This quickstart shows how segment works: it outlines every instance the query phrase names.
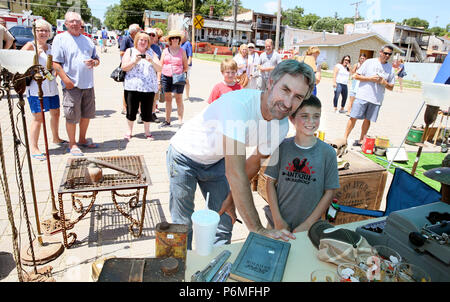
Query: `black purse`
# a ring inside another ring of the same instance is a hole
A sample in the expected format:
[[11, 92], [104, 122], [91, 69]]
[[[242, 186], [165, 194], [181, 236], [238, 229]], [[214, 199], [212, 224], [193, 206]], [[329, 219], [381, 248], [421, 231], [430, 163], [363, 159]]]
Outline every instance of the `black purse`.
[[126, 72], [122, 70], [121, 65], [121, 64], [116, 68], [114, 69], [110, 76], [114, 81], [119, 82], [124, 82], [125, 78]]

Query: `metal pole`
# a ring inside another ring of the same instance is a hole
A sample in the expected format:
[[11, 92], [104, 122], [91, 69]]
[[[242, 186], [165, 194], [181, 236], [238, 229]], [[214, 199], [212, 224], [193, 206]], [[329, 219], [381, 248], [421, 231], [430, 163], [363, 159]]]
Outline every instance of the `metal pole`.
[[192, 23], [192, 39], [191, 39], [194, 43], [195, 44], [196, 44], [195, 37], [195, 29], [194, 25], [195, 11], [195, 0], [192, 0], [193, 3], [192, 8], [192, 21], [191, 19]]
[[281, 12], [281, 0], [278, 0], [278, 8], [277, 15], [276, 32], [275, 49], [276, 52], [278, 52], [279, 46], [280, 34], [280, 30]]
[[232, 45], [232, 47], [234, 43], [233, 42], [237, 42], [236, 36], [237, 26], [237, 0], [234, 0], [233, 9], [234, 20], [233, 31], [233, 36]]
[[396, 151], [394, 156], [390, 162], [386, 169], [389, 170], [394, 160], [398, 153], [405, 141], [408, 135], [409, 131], [414, 124], [414, 123], [417, 119], [422, 109], [425, 104], [425, 101], [424, 101], [418, 111], [414, 119], [411, 124], [412, 125], [408, 127], [407, 133], [404, 138], [402, 142]]

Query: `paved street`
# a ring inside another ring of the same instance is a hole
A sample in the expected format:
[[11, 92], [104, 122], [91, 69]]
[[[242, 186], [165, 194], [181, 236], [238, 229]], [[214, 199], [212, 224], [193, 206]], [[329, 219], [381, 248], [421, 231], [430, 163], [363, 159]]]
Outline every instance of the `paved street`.
[[[97, 259], [113, 255], [117, 257], [150, 257], [155, 255], [155, 227], [158, 222], [166, 220], [171, 221], [168, 204], [169, 194], [169, 186], [165, 160], [165, 153], [170, 139], [178, 129], [176, 108], [172, 114], [173, 122], [171, 128], [158, 129], [157, 124], [151, 124], [151, 130], [156, 140], [150, 142], [144, 138], [143, 125], [135, 125], [134, 136], [127, 144], [123, 138], [126, 128], [126, 117], [121, 114], [122, 84], [114, 82], [109, 76], [112, 71], [119, 63], [118, 49], [109, 47], [107, 53], [101, 54], [101, 65], [95, 69], [96, 117], [90, 124], [87, 135], [100, 145], [98, 149], [84, 150], [86, 156], [143, 155], [151, 177], [143, 232], [141, 238], [134, 238], [128, 232], [128, 223], [115, 209], [109, 192], [100, 192], [92, 209], [71, 231], [77, 233], [77, 243], [49, 264], [53, 266], [53, 275], [57, 281], [91, 281], [91, 263]], [[378, 122], [372, 125], [369, 134], [387, 136], [394, 146], [399, 145], [406, 133], [422, 102], [420, 89], [405, 89], [405, 93], [394, 92], [387, 91]], [[9, 113], [6, 99], [0, 102], [0, 121], [9, 190], [13, 207], [15, 224], [20, 231], [20, 244], [26, 247], [29, 243], [16, 180], [16, 171]], [[185, 101], [185, 122], [208, 105], [206, 101], [214, 84], [222, 80], [218, 63], [194, 59], [191, 80], [191, 101]], [[333, 113], [333, 91], [331, 79], [324, 78], [318, 87], [318, 95], [322, 102], [322, 128], [329, 139], [343, 136], [348, 117], [344, 114]], [[12, 234], [2, 191], [0, 202], [0, 281], [17, 281], [17, 273], [12, 256]], [[52, 201], [46, 162], [33, 161], [33, 171], [40, 222], [51, 217]], [[55, 198], [61, 181], [66, 163], [70, 155], [63, 147], [54, 146], [50, 143], [52, 174]], [[30, 185], [30, 179], [24, 147], [20, 146], [20, 159], [22, 167], [27, 206], [33, 233], [37, 236], [36, 224]], [[245, 226], [237, 223], [233, 233], [232, 241], [240, 241], [246, 238], [248, 232]], [[67, 216], [77, 217], [71, 205], [70, 193], [64, 196], [64, 206]], [[267, 203], [255, 192], [254, 196], [261, 219], [265, 225], [262, 207]], [[198, 209], [206, 205], [202, 195], [197, 189], [195, 202]], [[61, 112], [60, 127], [60, 136], [66, 140], [65, 120]], [[358, 139], [360, 132], [361, 122], [357, 122], [350, 139]], [[44, 242], [62, 240], [62, 234], [58, 233], [50, 238], [44, 238]], [[27, 122], [32, 121], [28, 104], [25, 105]], [[19, 115], [17, 127], [23, 140], [22, 124]], [[157, 115], [164, 120], [164, 104], [158, 104], [162, 112]], [[415, 124], [419, 125], [423, 124], [423, 110]], [[42, 133], [40, 139], [41, 152], [45, 150]], [[49, 128], [49, 115], [46, 116], [49, 139], [52, 140]], [[14, 104], [14, 121], [19, 112]], [[406, 145], [407, 150], [416, 150], [416, 148]], [[31, 267], [24, 266], [24, 270], [31, 271]], [[425, 151], [434, 150], [430, 145]], [[388, 178], [387, 187], [391, 184]]]

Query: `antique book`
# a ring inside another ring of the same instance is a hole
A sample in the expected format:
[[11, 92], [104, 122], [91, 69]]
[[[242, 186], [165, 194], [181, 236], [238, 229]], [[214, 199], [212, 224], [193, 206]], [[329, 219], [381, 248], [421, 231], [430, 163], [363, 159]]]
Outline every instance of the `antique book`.
[[234, 263], [229, 277], [238, 281], [279, 282], [282, 280], [290, 248], [290, 243], [273, 239], [251, 232], [247, 238]]

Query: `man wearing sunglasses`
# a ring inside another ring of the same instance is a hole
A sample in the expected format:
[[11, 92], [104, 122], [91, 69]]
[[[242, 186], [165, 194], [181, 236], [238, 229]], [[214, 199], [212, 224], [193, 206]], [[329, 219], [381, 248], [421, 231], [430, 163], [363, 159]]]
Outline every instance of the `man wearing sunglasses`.
[[347, 140], [356, 123], [356, 120], [363, 119], [360, 138], [353, 143], [354, 146], [361, 146], [365, 135], [367, 134], [370, 127], [371, 122], [376, 122], [380, 108], [384, 98], [385, 89], [392, 91], [395, 83], [395, 73], [391, 63], [388, 62], [393, 53], [393, 47], [390, 45], [384, 45], [379, 52], [379, 57], [366, 60], [356, 72], [354, 78], [360, 81], [359, 87], [352, 108], [345, 132], [344, 137]]

